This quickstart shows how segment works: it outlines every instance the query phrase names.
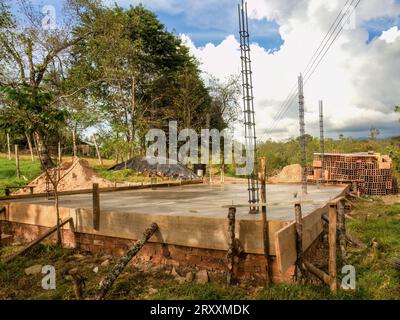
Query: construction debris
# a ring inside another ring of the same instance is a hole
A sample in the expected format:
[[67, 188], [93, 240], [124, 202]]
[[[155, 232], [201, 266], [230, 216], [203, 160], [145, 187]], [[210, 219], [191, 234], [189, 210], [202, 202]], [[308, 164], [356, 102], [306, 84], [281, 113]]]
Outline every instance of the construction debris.
[[174, 160], [162, 158], [144, 157], [137, 157], [124, 162], [119, 164], [109, 169], [109, 171], [114, 171], [130, 169], [135, 171], [137, 173], [145, 176], [146, 177], [154, 177], [169, 178], [179, 180], [184, 180], [201, 179], [195, 173], [184, 166], [180, 164]]

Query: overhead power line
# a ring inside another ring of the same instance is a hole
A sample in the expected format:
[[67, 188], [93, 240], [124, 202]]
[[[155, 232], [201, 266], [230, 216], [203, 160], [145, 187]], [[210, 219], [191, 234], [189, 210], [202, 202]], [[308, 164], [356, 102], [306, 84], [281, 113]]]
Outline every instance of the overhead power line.
[[[304, 73], [305, 81], [304, 85], [306, 85], [319, 66], [326, 55], [343, 30], [345, 25], [343, 21], [347, 22], [348, 18], [352, 15], [354, 11], [360, 4], [361, 0], [347, 0], [345, 4], [335, 19], [330, 28], [311, 58], [306, 67]], [[266, 135], [270, 134], [274, 130], [295, 101], [297, 96], [297, 84], [296, 82], [281, 107], [275, 116], [273, 123], [267, 131]]]

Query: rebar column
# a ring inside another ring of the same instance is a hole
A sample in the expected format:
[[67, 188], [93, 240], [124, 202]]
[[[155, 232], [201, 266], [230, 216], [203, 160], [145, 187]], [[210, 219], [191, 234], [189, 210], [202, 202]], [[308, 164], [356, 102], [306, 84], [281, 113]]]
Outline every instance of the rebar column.
[[[248, 22], [247, 1], [246, 3], [242, 0], [238, 6], [239, 22], [240, 45], [241, 55], [242, 79], [244, 114], [246, 152], [250, 154], [250, 158], [254, 162], [253, 171], [248, 173], [248, 182], [249, 204], [259, 204], [259, 193], [258, 170], [257, 159], [256, 155], [257, 149], [257, 141], [255, 123], [253, 87], [251, 63], [250, 44], [250, 40]], [[250, 213], [259, 213], [259, 208], [257, 207], [250, 208]]]
[[299, 75], [298, 82], [299, 107], [299, 112], [300, 134], [300, 148], [301, 156], [302, 178], [302, 191], [303, 195], [307, 195], [307, 170], [306, 147], [305, 124], [304, 112], [305, 114], [304, 99], [304, 93], [303, 89], [304, 87], [302, 74]]

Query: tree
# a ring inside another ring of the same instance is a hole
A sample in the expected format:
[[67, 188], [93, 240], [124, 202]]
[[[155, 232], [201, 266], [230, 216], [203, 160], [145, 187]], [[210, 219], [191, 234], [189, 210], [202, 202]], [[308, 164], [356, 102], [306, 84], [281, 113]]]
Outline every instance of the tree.
[[210, 93], [212, 100], [211, 111], [215, 120], [220, 122], [214, 127], [221, 129], [227, 128], [232, 126], [240, 117], [241, 107], [240, 105], [241, 89], [239, 77], [235, 76], [230, 76], [224, 83], [214, 77], [210, 77], [209, 82], [209, 87]]
[[1, 118], [5, 114], [10, 113], [25, 123], [25, 130], [34, 132], [39, 153], [44, 167], [49, 168], [54, 166], [47, 146], [47, 142], [51, 129], [63, 120], [64, 112], [59, 109], [59, 105], [52, 103], [57, 93], [49, 83], [49, 76], [61, 68], [63, 56], [69, 48], [81, 41], [82, 37], [71, 38], [67, 28], [51, 30], [44, 28], [41, 23], [43, 16], [29, 1], [21, 0], [19, 4], [22, 17], [18, 22], [3, 2], [0, 7], [2, 19], [0, 21], [0, 40], [1, 46], [0, 83]]
[[376, 140], [377, 138], [380, 134], [380, 130], [374, 127], [371, 127], [369, 136], [370, 140]]
[[135, 146], [139, 145], [143, 152], [145, 135], [150, 128], [162, 128], [168, 126], [168, 120], [179, 120], [181, 126], [198, 125], [204, 115], [201, 111], [210, 99], [208, 92], [203, 83], [195, 59], [189, 55], [189, 49], [183, 45], [180, 39], [166, 30], [164, 25], [160, 23], [154, 13], [139, 5], [126, 10], [117, 6], [111, 8], [99, 6], [89, 8], [82, 15], [81, 23], [73, 31], [78, 38], [92, 30], [84, 42], [78, 42], [73, 49], [74, 60], [67, 79], [70, 83], [93, 84], [80, 92], [84, 100], [89, 103], [95, 101], [98, 112], [104, 115], [106, 126], [110, 127], [117, 138], [122, 139], [130, 146], [132, 155]]

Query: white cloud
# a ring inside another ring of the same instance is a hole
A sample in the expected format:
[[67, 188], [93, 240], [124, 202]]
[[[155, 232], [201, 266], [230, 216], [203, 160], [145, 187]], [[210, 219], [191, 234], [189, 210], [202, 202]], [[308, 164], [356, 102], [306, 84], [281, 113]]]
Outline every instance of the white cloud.
[[[400, 14], [400, 5], [393, 0], [371, 0], [362, 2], [356, 12], [357, 26], [356, 30], [344, 30], [341, 36], [333, 46], [318, 69], [305, 88], [307, 132], [318, 135], [318, 99], [324, 99], [327, 128], [334, 136], [339, 132], [357, 134], [361, 136], [367, 135], [370, 126], [382, 127], [388, 134], [393, 134], [396, 130], [400, 131], [393, 108], [399, 101], [398, 89], [400, 85], [400, 78], [398, 72], [400, 65], [400, 41], [394, 41], [399, 35], [399, 28], [393, 28], [368, 44], [368, 32], [363, 26], [369, 19], [395, 17]], [[344, 3], [338, 0], [327, 1], [317, 0], [249, 0], [249, 11], [254, 18], [275, 18], [280, 25], [280, 33], [285, 43], [278, 52], [271, 53], [256, 44], [252, 45], [256, 113], [258, 130], [260, 137], [273, 121], [273, 117], [279, 109], [290, 90], [296, 82], [298, 74], [303, 70]], [[239, 44], [233, 34], [217, 45], [210, 44], [198, 49], [187, 36], [183, 36], [191, 51], [202, 63], [202, 70], [221, 78], [238, 73], [240, 66]], [[297, 104], [295, 102], [290, 111], [278, 125], [279, 133], [272, 134], [271, 138], [285, 138], [298, 135]]]
[[395, 26], [386, 31], [383, 32], [380, 38], [380, 39], [385, 41], [388, 43], [394, 43], [399, 37], [400, 39], [400, 31], [398, 27], [396, 26]]

